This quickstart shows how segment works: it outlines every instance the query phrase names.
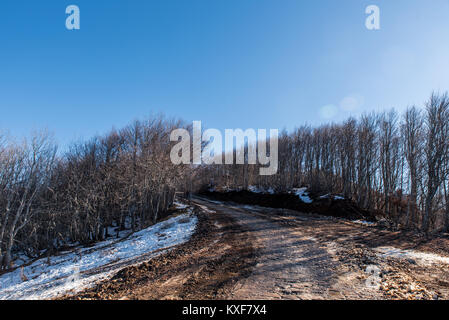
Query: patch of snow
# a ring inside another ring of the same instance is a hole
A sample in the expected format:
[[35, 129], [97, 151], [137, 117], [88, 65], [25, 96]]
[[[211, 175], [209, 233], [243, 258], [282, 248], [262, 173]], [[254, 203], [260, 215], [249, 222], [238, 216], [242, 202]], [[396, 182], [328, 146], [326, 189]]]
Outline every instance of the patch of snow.
[[217, 212], [213, 210], [211, 210], [205, 206], [197, 204], [197, 206], [201, 208], [201, 209], [207, 213], [212, 214]]
[[189, 214], [183, 214], [159, 223], [131, 235], [125, 239], [104, 241], [88, 248], [79, 248], [67, 253], [40, 259], [28, 266], [0, 275], [0, 300], [11, 299], [15, 300], [22, 299], [31, 300], [52, 298], [66, 293], [70, 291], [74, 293], [93, 285], [98, 281], [107, 279], [123, 267], [144, 262], [173, 247], [187, 241], [194, 232], [197, 222], [196, 216]]
[[369, 227], [375, 226], [378, 224], [375, 222], [371, 222], [363, 220], [354, 220], [356, 221], [351, 221], [354, 223], [366, 226], [371, 226]]
[[325, 194], [327, 195], [320, 196], [319, 199], [327, 199], [331, 198], [335, 200], [344, 200], [345, 198], [341, 196], [337, 195]]
[[[227, 186], [222, 187], [219, 191], [226, 192], [226, 193], [233, 192], [237, 192], [242, 190], [242, 188], [240, 187], [236, 188], [232, 188]], [[216, 188], [215, 190], [217, 190]]]
[[309, 204], [313, 202], [313, 201], [308, 195], [307, 188], [303, 187], [305, 188], [297, 188], [293, 189], [294, 194], [298, 196], [303, 202]]
[[183, 203], [176, 201], [175, 200], [174, 204], [177, 210], [178, 209], [182, 209], [180, 210], [188, 208], [189, 206]]
[[241, 207], [245, 209], [254, 209], [255, 207], [256, 206], [250, 205], [246, 205], [242, 204]]
[[263, 193], [263, 191], [259, 188], [255, 186], [252, 186], [252, 185], [248, 187], [248, 191], [252, 192], [253, 193]]
[[440, 263], [449, 264], [449, 257], [444, 257], [436, 254], [420, 252], [413, 250], [400, 249], [392, 247], [379, 247], [374, 250], [378, 251], [379, 255], [383, 257], [387, 257], [399, 259], [413, 260], [417, 263], [419, 263], [427, 265], [436, 264]]
[[247, 190], [253, 193], [264, 194], [275, 194], [275, 193], [274, 189], [270, 187], [270, 188], [267, 189], [251, 185], [251, 186], [248, 187]]
[[[16, 256], [13, 261], [14, 266], [18, 266], [20, 267], [21, 265], [29, 263], [33, 258], [31, 258], [22, 253]], [[43, 253], [41, 250], [41, 254]]]

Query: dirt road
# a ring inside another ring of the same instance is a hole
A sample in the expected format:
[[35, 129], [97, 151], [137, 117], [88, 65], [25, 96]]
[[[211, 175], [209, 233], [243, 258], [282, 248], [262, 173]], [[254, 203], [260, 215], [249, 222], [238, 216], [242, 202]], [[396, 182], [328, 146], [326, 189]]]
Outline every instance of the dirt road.
[[229, 292], [229, 297], [235, 299], [320, 299], [329, 297], [329, 289], [334, 285], [333, 270], [337, 269], [337, 264], [330, 253], [314, 238], [303, 233], [297, 228], [288, 228], [273, 219], [268, 219], [263, 213], [258, 215], [252, 207], [251, 210], [235, 206], [226, 207], [208, 204], [216, 210], [223, 210], [250, 231], [255, 240], [253, 244], [257, 251], [257, 262], [251, 276], [238, 282]]
[[440, 239], [432, 242], [424, 242], [418, 238], [401, 233], [388, 231], [334, 218], [299, 213], [294, 211], [224, 203], [197, 198], [193, 201], [198, 207], [199, 227], [191, 241], [170, 252], [137, 267], [124, 268], [110, 281], [105, 281], [96, 287], [69, 298], [90, 299], [449, 299], [449, 255], [446, 251], [447, 243]]

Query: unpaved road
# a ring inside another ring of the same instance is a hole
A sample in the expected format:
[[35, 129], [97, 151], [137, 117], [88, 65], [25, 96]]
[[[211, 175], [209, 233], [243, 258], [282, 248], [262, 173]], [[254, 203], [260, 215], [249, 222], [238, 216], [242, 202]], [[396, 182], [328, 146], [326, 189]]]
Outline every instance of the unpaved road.
[[[236, 299], [321, 299], [329, 296], [329, 290], [333, 285], [333, 272], [338, 266], [327, 249], [319, 244], [314, 238], [304, 234], [297, 228], [289, 228], [282, 225], [273, 219], [269, 219], [263, 214], [256, 214], [254, 208], [251, 210], [231, 205], [223, 210], [252, 233], [255, 240], [253, 244], [257, 249], [257, 263], [250, 277], [243, 279], [230, 290], [229, 297]], [[224, 209], [216, 204], [213, 208], [217, 210]]]
[[[89, 299], [400, 299], [449, 299], [449, 255], [446, 251], [448, 241], [440, 239], [426, 242], [409, 235], [361, 225], [343, 220], [279, 209], [272, 209], [217, 202], [196, 197], [194, 203], [199, 207], [198, 214], [200, 222], [196, 233], [189, 242], [172, 251], [139, 266], [126, 268], [121, 271], [111, 280], [71, 297], [67, 296], [62, 298]], [[401, 255], [382, 255], [380, 249], [388, 246], [403, 250]], [[428, 252], [434, 254], [424, 256], [410, 255], [409, 252]]]

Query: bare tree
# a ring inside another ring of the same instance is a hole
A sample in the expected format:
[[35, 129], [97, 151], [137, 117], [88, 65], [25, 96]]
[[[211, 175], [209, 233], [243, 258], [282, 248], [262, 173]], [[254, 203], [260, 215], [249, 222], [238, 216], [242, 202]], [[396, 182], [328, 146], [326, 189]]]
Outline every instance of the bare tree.
[[426, 106], [425, 133], [426, 140], [425, 145], [425, 170], [424, 168], [425, 180], [424, 212], [422, 228], [425, 232], [429, 232], [431, 227], [430, 221], [433, 217], [434, 200], [435, 196], [445, 180], [447, 173], [444, 172], [445, 162], [448, 152], [448, 141], [449, 137], [448, 130], [449, 125], [448, 120], [449, 99], [448, 94], [440, 95], [433, 93], [430, 99]]
[[2, 259], [2, 268], [9, 268], [11, 261], [11, 251], [15, 242], [18, 232], [28, 224], [32, 216], [36, 211], [35, 207], [39, 193], [47, 186], [49, 172], [51, 171], [56, 151], [47, 134], [40, 133], [33, 136], [29, 143], [25, 142], [20, 145], [8, 145], [6, 152], [2, 152], [0, 163], [2, 175], [2, 197], [1, 201], [2, 205], [1, 209], [2, 213], [0, 237], [0, 241], [2, 245], [1, 255]]
[[406, 161], [408, 165], [408, 172], [410, 187], [410, 196], [408, 199], [408, 208], [406, 220], [407, 226], [411, 224], [416, 226], [418, 225], [417, 208], [418, 184], [421, 178], [422, 159], [423, 141], [423, 118], [421, 113], [415, 106], [407, 109], [405, 113], [401, 130], [404, 138], [404, 153]]

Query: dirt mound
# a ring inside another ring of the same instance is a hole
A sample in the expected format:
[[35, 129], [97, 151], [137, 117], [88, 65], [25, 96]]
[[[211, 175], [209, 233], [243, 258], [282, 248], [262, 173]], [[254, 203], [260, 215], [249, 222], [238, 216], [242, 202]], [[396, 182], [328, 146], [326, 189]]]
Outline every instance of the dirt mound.
[[354, 202], [350, 200], [331, 197], [325, 198], [314, 198], [312, 203], [305, 203], [297, 195], [289, 193], [270, 194], [256, 193], [245, 191], [213, 192], [205, 191], [200, 194], [212, 199], [223, 201], [230, 201], [242, 204], [255, 205], [272, 208], [281, 208], [294, 210], [305, 213], [313, 213], [322, 215], [349, 219], [353, 220], [358, 219], [362, 219], [368, 221], [376, 221], [374, 214], [367, 210], [359, 208]]

